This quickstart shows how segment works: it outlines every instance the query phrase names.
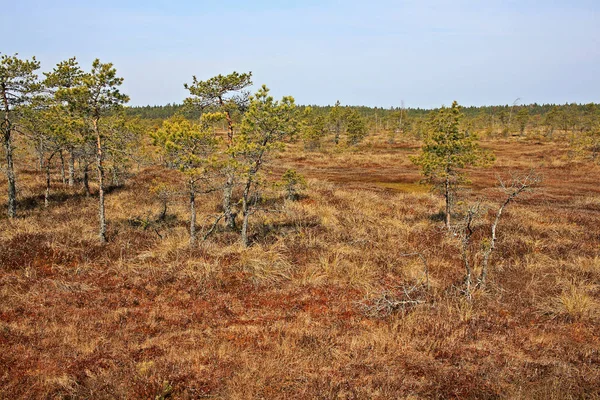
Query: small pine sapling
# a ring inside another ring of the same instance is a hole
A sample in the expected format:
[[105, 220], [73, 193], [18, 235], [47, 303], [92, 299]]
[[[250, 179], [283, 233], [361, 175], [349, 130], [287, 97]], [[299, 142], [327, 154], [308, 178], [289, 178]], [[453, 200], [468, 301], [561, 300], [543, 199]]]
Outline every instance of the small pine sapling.
[[300, 199], [300, 191], [306, 187], [306, 182], [305, 178], [294, 169], [288, 169], [282, 176], [282, 185], [285, 191], [287, 199], [294, 201]]

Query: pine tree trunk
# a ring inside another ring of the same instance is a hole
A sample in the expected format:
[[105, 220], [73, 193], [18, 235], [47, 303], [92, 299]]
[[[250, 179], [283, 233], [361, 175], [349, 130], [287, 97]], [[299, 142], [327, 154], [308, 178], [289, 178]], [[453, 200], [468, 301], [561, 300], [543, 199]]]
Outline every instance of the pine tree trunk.
[[242, 244], [246, 247], [250, 246], [249, 245], [248, 233], [248, 224], [249, 214], [244, 212], [243, 217], [241, 236]]
[[448, 230], [450, 227], [450, 223], [451, 219], [450, 212], [451, 207], [450, 204], [451, 199], [450, 198], [450, 185], [449, 176], [446, 176], [445, 185], [445, 191], [444, 196], [445, 194], [445, 226]]
[[44, 206], [46, 209], [49, 205], [50, 187], [51, 183], [50, 168], [50, 163], [48, 159], [48, 163], [47, 161], [45, 166], [46, 178], [46, 187], [44, 199]]
[[[234, 181], [234, 172], [231, 170], [227, 170], [227, 180], [223, 192], [223, 207], [225, 219], [225, 224], [229, 229], [234, 230], [236, 229], [236, 215], [233, 213], [231, 204]], [[234, 125], [233, 120], [229, 111], [225, 109], [225, 115], [227, 123], [228, 147], [233, 146], [234, 134]], [[226, 106], [223, 99], [219, 97], [219, 102], [222, 107]]]
[[62, 183], [65, 184], [66, 184], [67, 180], [66, 182], [65, 165], [65, 163], [62, 150], [58, 152], [59, 153], [61, 165], [61, 175]]
[[5, 129], [4, 138], [4, 145], [6, 156], [6, 174], [8, 182], [8, 217], [12, 219], [16, 217], [16, 181], [14, 169], [13, 158], [13, 151], [11, 139], [11, 127], [6, 116], [5, 121], [8, 125]]
[[232, 171], [228, 171], [227, 176], [227, 180], [225, 186], [223, 190], [223, 207], [225, 218], [225, 223], [228, 228], [234, 230], [236, 229], [236, 217], [232, 210], [232, 206], [231, 206], [234, 178]]
[[69, 154], [69, 161], [68, 170], [69, 168], [68, 185], [73, 188], [75, 181], [75, 159], [72, 151], [70, 151]]
[[467, 296], [470, 296], [470, 292], [472, 283], [472, 272], [470, 264], [468, 258], [468, 254], [467, 250], [468, 246], [468, 242], [465, 244], [463, 244], [462, 255], [463, 260], [465, 268], [465, 283]]
[[91, 193], [89, 183], [89, 167], [87, 163], [87, 162], [84, 163], [83, 172], [83, 183], [86, 196], [91, 196]]
[[12, 125], [9, 116], [10, 109], [8, 101], [8, 97], [6, 92], [6, 88], [3, 84], [2, 89], [4, 112], [4, 124], [3, 141], [6, 157], [6, 173], [8, 184], [8, 217], [12, 219], [16, 217], [16, 181], [13, 160], [13, 152], [11, 136], [12, 132]]
[[162, 207], [160, 212], [157, 217], [157, 221], [163, 221], [166, 219], [168, 207], [167, 204], [167, 200], [163, 200], [162, 203]]
[[491, 234], [489, 246], [485, 251], [482, 263], [482, 267], [479, 282], [481, 286], [485, 286], [487, 277], [489, 260], [492, 253], [495, 250], [497, 238], [496, 231], [501, 217], [504, 209], [521, 191], [517, 191], [510, 194], [507, 198], [497, 211], [496, 217], [492, 225], [491, 230]]
[[99, 238], [101, 243], [107, 243], [106, 232], [105, 210], [104, 193], [104, 173], [103, 160], [102, 145], [101, 138], [98, 126], [98, 119], [94, 119], [93, 123], [96, 136], [96, 163], [98, 176], [99, 194]]
[[249, 200], [250, 190], [252, 183], [252, 177], [249, 177], [243, 192], [242, 201], [242, 214], [243, 216], [241, 234], [241, 241], [244, 246], [247, 247], [249, 246], [248, 231], [248, 222], [250, 213], [249, 204]]
[[469, 259], [468, 249], [471, 242], [471, 237], [473, 233], [472, 226], [473, 220], [476, 211], [470, 209], [467, 214], [465, 222], [464, 235], [462, 239], [462, 256], [465, 268], [465, 288], [466, 294], [469, 299], [471, 298], [472, 272], [472, 268], [470, 264]]
[[245, 247], [249, 247], [248, 230], [248, 220], [252, 212], [250, 206], [250, 197], [252, 185], [254, 184], [254, 175], [258, 172], [262, 162], [266, 146], [269, 143], [271, 136], [267, 135], [263, 140], [261, 144], [261, 149], [248, 173], [247, 178], [242, 197], [242, 208], [243, 218], [241, 236], [242, 243]]
[[190, 247], [194, 246], [196, 242], [196, 220], [195, 197], [195, 189], [193, 180], [190, 180], [190, 194], [189, 192], [190, 198]]

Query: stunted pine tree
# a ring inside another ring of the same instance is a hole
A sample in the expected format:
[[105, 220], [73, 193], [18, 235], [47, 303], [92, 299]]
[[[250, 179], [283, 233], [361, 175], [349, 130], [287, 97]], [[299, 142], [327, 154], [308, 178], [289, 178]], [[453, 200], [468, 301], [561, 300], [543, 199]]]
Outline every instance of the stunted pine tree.
[[[248, 106], [249, 92], [244, 90], [252, 84], [252, 73], [240, 73], [234, 72], [228, 75], [219, 75], [204, 81], [199, 81], [194, 75], [192, 84], [184, 84], [185, 88], [189, 91], [191, 96], [185, 100], [185, 104], [213, 113], [213, 120], [220, 116], [226, 120], [227, 126], [227, 145], [230, 149], [234, 144], [236, 124], [233, 116], [244, 112]], [[236, 228], [236, 216], [232, 207], [232, 195], [235, 182], [235, 173], [234, 160], [224, 166], [226, 180], [223, 190], [223, 209], [225, 216], [225, 224], [232, 229]]]
[[341, 106], [340, 100], [337, 100], [333, 108], [329, 111], [328, 117], [330, 128], [334, 135], [334, 142], [337, 146], [339, 143], [341, 135], [345, 132], [346, 128], [346, 119], [348, 112], [346, 108]]
[[70, 89], [75, 88], [81, 85], [84, 74], [75, 57], [73, 57], [65, 61], [58, 63], [52, 71], [48, 73], [43, 74], [47, 77], [44, 81], [44, 86], [49, 92], [57, 106], [64, 108], [65, 112], [65, 123], [69, 126], [65, 136], [66, 144], [65, 142], [66, 151], [69, 155], [68, 164], [68, 183], [70, 187], [74, 186], [75, 178], [75, 163], [76, 153], [79, 147], [81, 147], [85, 135], [82, 134], [85, 130], [82, 117], [77, 106], [77, 96]]
[[529, 111], [527, 107], [522, 107], [517, 113], [516, 118], [519, 128], [520, 135], [523, 136], [529, 120]]
[[493, 155], [479, 147], [476, 135], [462, 128], [461, 123], [462, 113], [458, 104], [455, 100], [450, 108], [444, 107], [432, 114], [428, 122], [428, 129], [423, 139], [424, 143], [420, 154], [410, 159], [421, 168], [422, 173], [428, 181], [441, 190], [445, 200], [445, 227], [450, 229], [451, 215], [451, 208], [457, 186], [466, 181], [465, 167], [472, 166], [485, 165], [493, 161]]
[[334, 135], [334, 142], [337, 146], [340, 142], [342, 135], [346, 134], [346, 144], [351, 145], [355, 145], [362, 141], [368, 133], [367, 127], [364, 120], [357, 111], [346, 107], [342, 107], [339, 99], [335, 104], [333, 108], [329, 111], [328, 118], [330, 129]]
[[346, 119], [347, 129], [346, 127], [347, 139], [347, 145], [356, 145], [362, 141], [366, 137], [368, 133], [367, 127], [364, 120], [357, 111], [353, 110], [347, 113]]
[[304, 110], [303, 117], [303, 122], [301, 130], [301, 137], [304, 143], [304, 148], [308, 151], [315, 151], [320, 149], [322, 144], [322, 140], [327, 133], [326, 116], [318, 113], [310, 107], [308, 107]]
[[40, 88], [35, 71], [40, 68], [40, 64], [34, 57], [30, 60], [22, 60], [16, 56], [2, 55], [0, 59], [0, 96], [2, 116], [1, 128], [2, 142], [5, 154], [6, 164], [3, 168], [7, 177], [8, 185], [8, 218], [16, 218], [16, 181], [13, 157], [13, 133], [15, 132], [16, 122], [22, 113], [23, 108], [29, 104], [33, 96]]
[[131, 163], [134, 158], [136, 153], [143, 147], [142, 137], [147, 131], [138, 118], [126, 118], [123, 112], [121, 111], [102, 119], [100, 126], [101, 131], [105, 133], [104, 153], [107, 164], [108, 170], [111, 176], [111, 186], [119, 186], [123, 184], [123, 178], [127, 176], [127, 172], [131, 167]]
[[389, 114], [391, 124], [391, 128], [388, 134], [388, 143], [391, 144], [395, 143], [397, 133], [404, 135], [409, 129], [410, 124], [408, 118], [408, 112], [404, 104], [404, 101], [401, 101], [401, 106], [394, 111]]
[[45, 189], [44, 202], [45, 207], [49, 207], [49, 200], [51, 181], [50, 169], [52, 160], [65, 149], [68, 139], [68, 125], [66, 116], [63, 108], [53, 102], [51, 98], [39, 98], [35, 100], [35, 106], [29, 107], [25, 114], [22, 122], [25, 136], [30, 140], [37, 149], [42, 164], [45, 171], [45, 181], [46, 185]]
[[572, 146], [572, 151], [575, 156], [580, 157], [584, 159], [589, 159], [595, 162], [600, 162], [600, 127], [589, 131], [579, 133], [576, 140]]
[[306, 187], [306, 182], [305, 178], [294, 169], [287, 169], [285, 173], [282, 176], [282, 185], [284, 189], [286, 194], [286, 198], [293, 201], [299, 199], [300, 195], [299, 190]]
[[105, 194], [104, 143], [106, 136], [109, 132], [105, 132], [101, 129], [100, 120], [121, 108], [123, 104], [129, 102], [129, 97], [121, 92], [119, 88], [123, 82], [123, 78], [118, 77], [112, 63], [101, 63], [98, 58], [93, 62], [91, 73], [85, 73], [81, 79], [81, 83], [74, 87], [65, 87], [60, 90], [60, 95], [74, 99], [77, 109], [82, 115], [91, 132], [95, 145], [95, 153], [99, 192], [99, 238], [102, 243], [106, 243], [106, 225], [104, 200]]
[[296, 116], [296, 107], [293, 98], [288, 96], [276, 101], [269, 93], [269, 89], [263, 85], [259, 91], [251, 98], [249, 109], [244, 116], [239, 137], [235, 144], [230, 150], [237, 162], [243, 186], [242, 203], [242, 221], [241, 240], [244, 246], [249, 246], [248, 229], [249, 216], [256, 212], [259, 203], [258, 189], [259, 183], [258, 175], [262, 167], [268, 160], [268, 156], [284, 146], [283, 140], [297, 131], [298, 122]]
[[190, 122], [181, 116], [175, 116], [164, 121], [161, 128], [153, 134], [154, 144], [160, 147], [170, 165], [184, 173], [187, 177], [187, 189], [189, 196], [190, 218], [190, 246], [194, 245], [197, 239], [196, 228], [196, 195], [200, 190], [205, 193], [215, 190], [211, 185], [209, 173], [215, 165], [215, 153], [217, 149], [218, 142], [209, 126]]

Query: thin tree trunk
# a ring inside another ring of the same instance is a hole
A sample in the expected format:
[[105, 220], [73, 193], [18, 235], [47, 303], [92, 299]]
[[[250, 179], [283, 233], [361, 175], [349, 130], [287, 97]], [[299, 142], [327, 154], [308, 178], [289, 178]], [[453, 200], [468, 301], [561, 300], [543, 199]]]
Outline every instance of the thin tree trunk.
[[450, 211], [451, 208], [450, 203], [450, 184], [449, 177], [447, 174], [445, 182], [445, 226], [448, 230], [450, 228], [450, 224], [451, 220]]
[[46, 181], [46, 187], [44, 199], [44, 206], [46, 209], [49, 205], [50, 187], [51, 183], [50, 168], [50, 159], [53, 157], [51, 156], [46, 163], [45, 167], [46, 177], [45, 175]]
[[3, 139], [6, 156], [6, 174], [8, 182], [8, 217], [12, 219], [16, 217], [16, 180], [13, 161], [13, 152], [11, 136], [12, 132], [12, 125], [9, 116], [10, 110], [6, 88], [3, 83], [2, 90], [4, 110], [4, 135]]
[[250, 214], [246, 213], [243, 216], [242, 228], [242, 232], [241, 234], [242, 238], [242, 242], [245, 247], [249, 247], [248, 230], [248, 223], [249, 215]]
[[476, 211], [469, 209], [465, 221], [464, 236], [462, 239], [462, 256], [465, 268], [465, 288], [467, 297], [470, 298], [471, 296], [472, 274], [472, 269], [469, 261], [468, 254], [468, 248], [470, 244], [470, 240], [473, 232], [471, 225], [475, 216]]
[[161, 222], [165, 220], [167, 215], [168, 207], [167, 201], [166, 199], [162, 201], [162, 207], [160, 212], [157, 217], [157, 221], [159, 221]]
[[[11, 128], [9, 124], [5, 131], [4, 138], [4, 144], [6, 156], [6, 161], [7, 165], [6, 170], [6, 174], [8, 182], [8, 217], [12, 219], [16, 217], [16, 179], [14, 170], [13, 157], [13, 151], [10, 132]], [[6, 122], [9, 118], [5, 118]]]
[[69, 156], [68, 175], [69, 173], [68, 180], [68, 185], [73, 188], [75, 181], [75, 159], [72, 151], [69, 151]]
[[247, 178], [242, 197], [242, 210], [243, 218], [241, 234], [241, 239], [242, 243], [245, 247], [249, 247], [248, 230], [248, 220], [251, 213], [249, 201], [251, 187], [252, 187], [254, 175], [258, 172], [261, 165], [266, 146], [269, 142], [271, 138], [271, 135], [267, 135], [263, 140], [261, 144], [261, 149], [254, 163], [253, 167], [250, 168]]
[[520, 188], [508, 196], [505, 201], [498, 210], [494, 223], [492, 224], [491, 231], [490, 245], [485, 251], [482, 263], [482, 268], [479, 279], [479, 283], [481, 286], [485, 286], [487, 277], [488, 267], [489, 261], [491, 254], [495, 248], [495, 244], [497, 240], [496, 232], [498, 224], [504, 209], [510, 202], [524, 190], [524, 188]]
[[241, 233], [241, 241], [244, 246], [247, 247], [249, 246], [248, 231], [248, 222], [250, 213], [249, 206], [249, 198], [250, 190], [252, 183], [252, 176], [249, 176], [246, 184], [244, 190], [242, 198], [242, 213], [243, 217]]
[[203, 237], [203, 241], [204, 241], [213, 233], [217, 226], [219, 222], [224, 216], [224, 214], [221, 214], [214, 222], [210, 229], [207, 231]]
[[98, 120], [97, 118], [93, 120], [94, 129], [96, 136], [96, 143], [97, 147], [96, 156], [97, 171], [98, 175], [99, 193], [99, 238], [101, 243], [107, 243], [106, 232], [105, 210], [104, 195], [104, 173], [103, 160], [102, 145], [101, 138], [98, 126]]
[[223, 190], [223, 209], [225, 217], [225, 223], [228, 228], [232, 230], [236, 230], [236, 217], [232, 210], [232, 204], [231, 206], [234, 178], [233, 171], [228, 171], [227, 176], [227, 180]]
[[84, 162], [83, 173], [83, 183], [86, 196], [91, 196], [90, 186], [89, 185], [89, 166], [87, 162]]
[[59, 153], [61, 165], [61, 175], [62, 183], [65, 184], [66, 184], [67, 180], [66, 181], [65, 164], [62, 149]]
[[[225, 224], [229, 229], [234, 230], [236, 229], [236, 216], [232, 209], [232, 195], [234, 183], [234, 171], [228, 169], [227, 174], [227, 179], [223, 191], [223, 209], [225, 217]], [[230, 112], [226, 110], [225, 115], [227, 123], [228, 147], [233, 146], [234, 132], [234, 124]], [[219, 97], [219, 103], [223, 108], [225, 105], [223, 99]]]
[[[233, 120], [229, 111], [227, 109], [225, 112], [225, 116], [227, 121], [228, 129], [228, 138], [229, 146], [233, 144], [234, 131]], [[220, 98], [219, 97], [219, 101], [222, 107], [226, 106], [225, 105], [222, 99]]]
[[189, 183], [190, 194], [189, 192], [190, 198], [190, 247], [194, 246], [196, 242], [196, 220], [195, 197], [195, 190], [194, 183], [191, 178]]
[[241, 233], [241, 240], [244, 247], [248, 247], [249, 245], [248, 232], [248, 225], [249, 213], [246, 211], [243, 212], [243, 217]]
[[465, 284], [467, 296], [470, 297], [470, 293], [472, 281], [472, 273], [470, 265], [468, 258], [467, 247], [468, 247], [468, 243], [464, 244], [463, 245], [462, 255], [463, 259], [465, 268]]

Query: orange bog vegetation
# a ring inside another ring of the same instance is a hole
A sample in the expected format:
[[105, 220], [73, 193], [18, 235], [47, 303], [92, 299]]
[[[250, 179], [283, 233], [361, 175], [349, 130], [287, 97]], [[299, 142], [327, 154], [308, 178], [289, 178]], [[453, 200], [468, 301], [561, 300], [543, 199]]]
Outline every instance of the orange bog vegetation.
[[[419, 149], [418, 141], [386, 146], [384, 137], [375, 135], [352, 151], [304, 152], [300, 144], [281, 154], [266, 176], [273, 180], [292, 167], [306, 178], [307, 186], [298, 200], [273, 199], [275, 212], [258, 213], [250, 219], [250, 248], [241, 247], [238, 234], [219, 225], [214, 233], [190, 249], [188, 234], [188, 208], [184, 197], [171, 199], [165, 221], [150, 224], [162, 205], [150, 190], [155, 181], [176, 181], [178, 172], [156, 167], [141, 168], [122, 186], [107, 191], [108, 244], [102, 246], [97, 239], [97, 202], [93, 180], [91, 198], [77, 185], [72, 189], [60, 181], [57, 164], [53, 165], [50, 205], [44, 208], [45, 174], [34, 169], [17, 169], [19, 218], [9, 221], [3, 211], [0, 223], [0, 398], [255, 399], [329, 398], [344, 399], [459, 398], [556, 399], [600, 398], [600, 167], [595, 163], [570, 160], [567, 144], [511, 138], [481, 142], [497, 156], [493, 167], [468, 170], [471, 182], [460, 196], [462, 204], [480, 199], [483, 209], [473, 228], [467, 256], [475, 269], [479, 266], [494, 215], [503, 198], [495, 176], [526, 172], [534, 166], [544, 182], [506, 208], [499, 225], [486, 288], [473, 287], [469, 297], [465, 295], [461, 239], [442, 228], [443, 199], [420, 183], [420, 172], [408, 158]], [[201, 234], [207, 231], [218, 214], [222, 198], [218, 192], [197, 196], [198, 225]], [[6, 204], [6, 178], [0, 177], [0, 204]], [[427, 277], [422, 260], [412, 253], [422, 253], [427, 265]]]

